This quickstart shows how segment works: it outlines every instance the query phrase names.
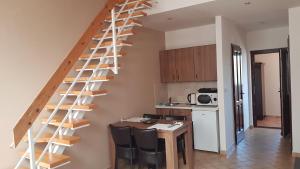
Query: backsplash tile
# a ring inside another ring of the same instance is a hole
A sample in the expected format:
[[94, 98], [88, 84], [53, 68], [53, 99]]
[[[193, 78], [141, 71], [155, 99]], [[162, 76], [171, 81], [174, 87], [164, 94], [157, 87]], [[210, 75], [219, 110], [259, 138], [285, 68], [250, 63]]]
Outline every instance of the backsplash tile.
[[190, 93], [197, 93], [198, 89], [201, 88], [216, 88], [217, 86], [217, 82], [215, 81], [211, 82], [196, 82], [178, 83], [171, 83], [167, 84], [168, 96], [168, 97], [172, 97], [172, 101], [175, 102], [186, 103], [187, 101], [187, 95]]

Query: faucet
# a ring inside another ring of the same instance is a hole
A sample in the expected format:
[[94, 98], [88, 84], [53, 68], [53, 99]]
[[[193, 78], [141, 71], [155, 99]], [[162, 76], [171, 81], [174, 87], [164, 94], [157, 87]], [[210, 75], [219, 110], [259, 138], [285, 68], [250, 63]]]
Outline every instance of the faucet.
[[169, 105], [173, 104], [172, 103], [172, 97], [169, 97]]

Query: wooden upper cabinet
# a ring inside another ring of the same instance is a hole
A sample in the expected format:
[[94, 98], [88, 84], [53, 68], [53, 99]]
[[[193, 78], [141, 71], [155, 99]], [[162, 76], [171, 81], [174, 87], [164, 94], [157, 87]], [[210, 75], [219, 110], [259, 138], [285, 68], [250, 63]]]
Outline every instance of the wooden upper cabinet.
[[160, 54], [160, 68], [161, 78], [161, 82], [165, 83], [170, 82], [174, 82], [178, 81], [176, 79], [177, 77], [176, 72], [175, 55], [175, 51], [173, 50], [169, 50], [165, 51], [161, 51]]
[[216, 45], [207, 45], [205, 46], [194, 47], [188, 48], [178, 49], [162, 51], [160, 53], [160, 60], [161, 78], [161, 82], [165, 83], [180, 82], [206, 81], [217, 81], [217, 74], [216, 51]]
[[204, 60], [205, 64], [204, 65], [205, 74], [204, 75], [204, 81], [217, 81], [217, 66], [216, 49], [216, 45], [206, 45], [208, 46], [203, 46], [204, 54], [205, 59]]
[[195, 75], [195, 81], [204, 81], [204, 75], [205, 73], [204, 68], [205, 62], [204, 51], [202, 46], [198, 47], [195, 47], [194, 50], [194, 59]]
[[183, 49], [177, 49], [175, 50], [176, 64], [176, 72], [177, 78], [176, 80], [180, 82], [187, 82], [194, 81], [195, 74], [194, 63], [193, 48], [185, 48]]
[[216, 45], [208, 45], [204, 46], [194, 47], [194, 54], [195, 74], [195, 80], [198, 81], [216, 81], [217, 79], [217, 69], [216, 50]]

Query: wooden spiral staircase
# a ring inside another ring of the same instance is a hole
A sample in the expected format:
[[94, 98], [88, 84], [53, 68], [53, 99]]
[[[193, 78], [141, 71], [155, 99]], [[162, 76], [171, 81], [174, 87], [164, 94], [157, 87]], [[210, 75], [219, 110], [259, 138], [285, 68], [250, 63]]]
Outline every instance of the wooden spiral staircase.
[[[108, 91], [101, 88], [103, 82], [109, 81], [113, 79], [112, 74], [118, 74], [119, 68], [118, 59], [125, 55], [124, 48], [125, 47], [134, 45], [126, 39], [135, 34], [134, 27], [141, 27], [142, 25], [137, 19], [147, 15], [143, 10], [153, 7], [149, 0], [108, 0], [106, 6], [98, 15], [85, 33], [52, 77], [14, 128], [14, 140], [12, 147], [17, 147], [21, 141], [25, 141], [28, 147], [21, 155], [21, 157], [14, 169], [51, 169], [63, 166], [71, 162], [71, 157], [64, 154], [65, 149], [72, 146], [80, 141], [80, 137], [74, 135], [77, 129], [90, 126], [90, 121], [84, 117], [85, 113], [94, 110], [95, 106], [92, 102], [95, 97], [107, 95]], [[42, 127], [39, 128], [37, 133], [33, 134], [33, 125], [43, 110], [49, 111], [49, 117], [42, 120]], [[59, 96], [57, 103], [49, 103], [52, 96]], [[75, 77], [67, 77], [71, 73]], [[55, 129], [50, 131], [50, 127]]]

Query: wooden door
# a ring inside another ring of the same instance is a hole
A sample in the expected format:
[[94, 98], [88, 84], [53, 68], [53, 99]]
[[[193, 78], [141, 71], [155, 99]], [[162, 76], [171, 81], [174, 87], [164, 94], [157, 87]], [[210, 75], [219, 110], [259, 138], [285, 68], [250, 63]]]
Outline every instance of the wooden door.
[[233, 102], [234, 114], [235, 128], [235, 132], [236, 144], [240, 143], [244, 138], [244, 119], [243, 104], [242, 77], [242, 52], [240, 47], [235, 45], [232, 45], [232, 60], [233, 88]]
[[291, 102], [290, 85], [291, 87], [290, 80], [290, 64], [288, 50], [286, 49], [280, 49], [280, 88], [281, 106], [282, 134], [285, 137], [291, 134]]
[[263, 100], [262, 93], [263, 95], [262, 84], [262, 64], [260, 63], [255, 63], [254, 68], [254, 80], [253, 85], [254, 101], [253, 105], [254, 109], [253, 111], [254, 121], [254, 125], [256, 128], [257, 124], [257, 120], [263, 120], [264, 116], [263, 107]]
[[205, 81], [217, 81], [217, 67], [216, 50], [216, 45], [206, 45], [208, 46], [203, 46], [204, 60], [204, 64], [202, 65], [205, 73], [204, 72], [203, 79]]
[[173, 50], [169, 50], [165, 51], [161, 51], [160, 54], [160, 65], [161, 81], [162, 83], [175, 82], [177, 81], [176, 69], [175, 58], [175, 51]]
[[176, 62], [176, 71], [177, 79], [175, 79], [179, 82], [189, 82], [194, 81], [195, 73], [194, 65], [193, 48], [184, 48], [182, 49], [177, 49], [175, 50]]

